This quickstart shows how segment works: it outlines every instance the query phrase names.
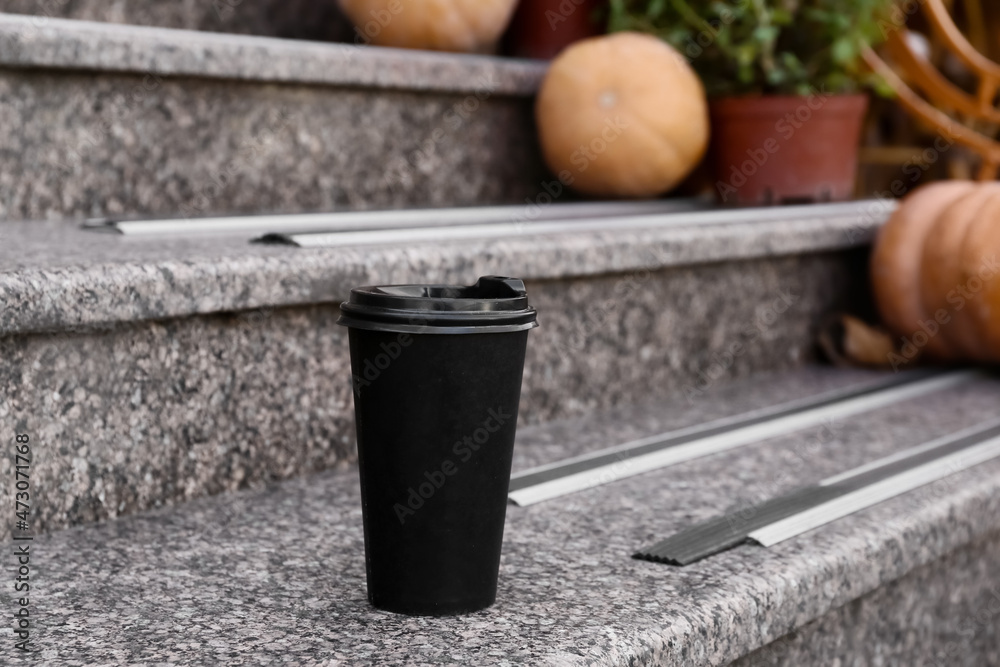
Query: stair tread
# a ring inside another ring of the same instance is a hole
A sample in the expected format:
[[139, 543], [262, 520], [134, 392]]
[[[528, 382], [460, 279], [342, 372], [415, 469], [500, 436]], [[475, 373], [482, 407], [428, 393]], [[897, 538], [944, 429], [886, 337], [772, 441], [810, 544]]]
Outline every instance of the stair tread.
[[197, 77], [463, 93], [488, 90], [490, 94], [524, 96], [534, 95], [547, 68], [546, 62], [486, 56], [442, 53], [234, 34], [0, 13], [0, 65], [11, 67], [36, 67]]
[[[38, 573], [32, 588], [37, 645], [43, 657], [86, 661], [178, 661], [204, 659], [207, 650], [224, 659], [323, 659], [390, 664], [419, 661], [476, 664], [503, 659], [513, 664], [623, 664], [651, 655], [670, 664], [725, 664], [837, 607], [996, 530], [1000, 524], [1000, 460], [988, 462], [768, 549], [745, 545], [681, 569], [630, 559], [635, 548], [683, 527], [994, 417], [1000, 382], [989, 377], [833, 424], [784, 436], [524, 508], [509, 507], [497, 605], [463, 618], [410, 618], [373, 610], [366, 601], [358, 474], [351, 469], [294, 480], [262, 492], [231, 494], [38, 538], [31, 544]], [[638, 421], [646, 430], [740, 411], [756, 403], [858, 380], [863, 372], [808, 368], [795, 373], [715, 389], [696, 399], [521, 429], [518, 435], [516, 469], [615, 443]]]
[[433, 280], [461, 283], [492, 272], [530, 279], [547, 279], [665, 268], [671, 266], [838, 250], [865, 245], [889, 211], [876, 202], [859, 202], [857, 212], [831, 217], [814, 215], [804, 206], [800, 217], [771, 220], [754, 219], [699, 227], [697, 217], [719, 215], [712, 211], [689, 213], [692, 223], [680, 226], [670, 225], [671, 214], [662, 215], [663, 226], [630, 228], [627, 222], [609, 222], [605, 231], [526, 234], [530, 225], [512, 225], [509, 239], [469, 239], [389, 245], [301, 249], [248, 243], [248, 235], [130, 238], [44, 221], [4, 223], [0, 234], [15, 242], [0, 244], [0, 299], [7, 307], [0, 311], [0, 335], [14, 333], [266, 307], [341, 301], [353, 286], [363, 284]]

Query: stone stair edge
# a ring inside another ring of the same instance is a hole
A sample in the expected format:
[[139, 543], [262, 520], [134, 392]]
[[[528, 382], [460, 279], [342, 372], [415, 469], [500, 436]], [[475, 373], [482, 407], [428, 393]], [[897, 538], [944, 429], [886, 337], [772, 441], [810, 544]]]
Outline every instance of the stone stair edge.
[[440, 53], [331, 42], [314, 42], [259, 36], [24, 15], [0, 13], [0, 68], [15, 69], [31, 68], [104, 71], [158, 77], [192, 77], [280, 83], [399, 89], [428, 92], [529, 97], [535, 93], [547, 68], [546, 62], [490, 56]]
[[[60, 261], [60, 249], [48, 247], [46, 227], [63, 223], [4, 223], [0, 230], [16, 240], [19, 231], [34, 234], [34, 254], [9, 243], [10, 250], [33, 259], [32, 263], [0, 273], [0, 336], [104, 326], [119, 323], [322, 303], [339, 303], [354, 285], [411, 282], [472, 283], [479, 275], [506, 274], [529, 280], [552, 280], [660, 270], [682, 266], [842, 251], [866, 247], [885, 215], [884, 210], [863, 221], [856, 216], [716, 225], [613, 230], [572, 234], [518, 235], [499, 241], [485, 239], [405, 246], [364, 246], [312, 249], [251, 245], [243, 238], [215, 239], [215, 245], [195, 236], [157, 256], [114, 256], [148, 241], [117, 245], [121, 237], [61, 227], [59, 241], [72, 259]], [[89, 261], [73, 254], [83, 244], [110, 244]], [[4, 265], [17, 264], [16, 259], [0, 253]], [[51, 251], [48, 261], [37, 259]]]
[[[797, 538], [796, 542], [766, 550], [747, 546], [689, 568], [693, 577], [704, 578], [699, 590], [683, 591], [699, 614], [681, 616], [681, 623], [652, 622], [644, 627], [632, 627], [616, 643], [607, 645], [600, 664], [631, 664], [651, 655], [681, 661], [681, 648], [690, 662], [696, 656], [706, 664], [722, 665], [776, 640], [818, 618], [951, 553], [997, 534], [997, 462], [991, 462], [877, 505]], [[204, 544], [210, 543], [199, 536], [200, 531], [224, 531], [219, 518], [243, 517], [235, 526], [251, 535], [250, 522], [264, 528], [271, 504], [287, 506], [310, 488], [327, 489], [355, 483], [353, 471], [327, 472], [311, 478], [290, 479], [266, 490], [243, 490], [148, 510], [110, 522], [73, 526], [42, 538], [57, 549], [104, 549], [106, 540], [135, 534], [178, 533]], [[649, 571], [646, 576], [663, 581], [676, 571], [678, 580], [688, 575], [688, 569], [676, 570], [663, 565], [646, 563], [636, 567]], [[707, 634], [693, 619], [724, 619], [732, 634]], [[315, 501], [304, 504], [302, 517], [296, 515], [291, 522], [317, 522]], [[503, 549], [514, 551], [523, 544], [525, 535], [512, 534]], [[252, 504], [256, 508], [253, 517], [238, 510]], [[580, 583], [587, 594], [593, 594], [590, 584]], [[324, 514], [326, 524], [338, 525], [344, 520], [332, 521]]]
[[[919, 568], [930, 566], [961, 549], [995, 537], [1000, 529], [996, 522], [997, 504], [996, 460], [877, 505], [806, 534], [785, 551], [781, 571], [745, 572], [734, 575], [731, 585], [743, 591], [732, 597], [723, 614], [745, 628], [757, 624], [763, 606], [774, 618], [742, 643], [723, 646], [708, 664], [724, 666], [785, 637], [819, 618], [901, 579]], [[698, 629], [681, 625], [649, 630], [622, 649], [614, 664], [630, 664], [657, 646], [675, 646], [703, 639]], [[801, 600], [804, 591], [822, 591], [813, 599]], [[903, 506], [910, 510], [903, 517], [892, 514]], [[813, 550], [812, 557], [800, 546], [804, 542]]]

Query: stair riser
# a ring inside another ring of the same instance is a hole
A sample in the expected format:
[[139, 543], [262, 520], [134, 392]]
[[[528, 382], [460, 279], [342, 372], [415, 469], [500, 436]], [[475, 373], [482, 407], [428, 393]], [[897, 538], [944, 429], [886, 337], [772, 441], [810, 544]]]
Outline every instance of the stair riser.
[[932, 563], [911, 571], [907, 575], [818, 618], [771, 643], [732, 663], [730, 667], [773, 667], [814, 664], [842, 664], [947, 665], [951, 667], [975, 667], [1000, 664], [1000, 647], [997, 642], [995, 621], [1000, 598], [1000, 540], [995, 532], [990, 536], [971, 543]]
[[498, 94], [498, 81], [486, 75], [466, 94], [437, 93], [164, 77], [153, 74], [82, 73], [0, 69], [0, 135], [5, 137], [5, 169], [0, 184], [0, 219], [76, 219], [105, 216], [203, 216], [215, 213], [303, 212], [354, 209], [518, 203], [536, 196], [547, 179], [536, 146], [529, 99]]
[[[33, 484], [41, 504], [33, 510], [37, 529], [50, 530], [138, 511], [159, 505], [354, 462], [353, 408], [346, 331], [335, 324], [339, 311], [333, 304], [187, 318], [71, 333], [22, 335], [0, 339], [0, 421], [33, 438]], [[710, 393], [717, 382], [757, 372], [796, 366], [811, 357], [816, 321], [855, 290], [859, 252], [723, 263], [568, 280], [529, 282], [528, 289], [542, 326], [530, 334], [521, 405], [521, 421], [539, 423], [615, 406], [673, 396], [681, 400]], [[12, 479], [9, 458], [0, 465], [3, 480]]]

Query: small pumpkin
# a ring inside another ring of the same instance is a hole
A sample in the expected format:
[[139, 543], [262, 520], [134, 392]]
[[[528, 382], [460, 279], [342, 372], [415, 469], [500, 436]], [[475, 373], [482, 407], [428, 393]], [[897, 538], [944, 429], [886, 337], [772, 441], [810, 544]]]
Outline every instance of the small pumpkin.
[[705, 153], [709, 138], [708, 104], [702, 84], [681, 54], [660, 39], [639, 33], [622, 32], [583, 40], [568, 47], [553, 61], [541, 87], [536, 104], [536, 119], [545, 162], [561, 181], [585, 194], [610, 197], [653, 197], [672, 189], [693, 170]]
[[341, 9], [356, 26], [356, 42], [380, 46], [458, 52], [481, 53], [492, 52], [510, 20], [518, 0], [339, 0]]
[[922, 355], [938, 361], [974, 360], [1000, 362], [1000, 184], [954, 181], [933, 184], [920, 188], [904, 199], [879, 234], [873, 252], [871, 270], [875, 300], [885, 325], [901, 339], [900, 352], [907, 357]]

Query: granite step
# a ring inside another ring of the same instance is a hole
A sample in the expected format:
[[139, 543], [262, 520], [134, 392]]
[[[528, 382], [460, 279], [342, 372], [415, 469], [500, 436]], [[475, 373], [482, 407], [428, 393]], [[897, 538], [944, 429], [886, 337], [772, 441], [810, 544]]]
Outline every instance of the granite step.
[[352, 25], [339, 9], [337, 2], [317, 2], [309, 0], [214, 0], [209, 2], [193, 0], [144, 0], [136, 2], [97, 0], [51, 0], [43, 2], [36, 0], [0, 0], [0, 13], [31, 15], [36, 25], [43, 25], [54, 19], [71, 19], [133, 25], [324, 41], [353, 42], [358, 36]]
[[[816, 326], [831, 310], [864, 307], [868, 240], [886, 212], [877, 204], [861, 203], [854, 212], [822, 217], [819, 208], [786, 209], [769, 220], [759, 212], [723, 223], [699, 225], [696, 218], [633, 226], [624, 218], [585, 232], [532, 233], [531, 226], [512, 223], [510, 237], [316, 248], [257, 245], [240, 235], [135, 238], [98, 233], [61, 222], [4, 223], [0, 229], [13, 242], [0, 244], [0, 418], [37, 442], [39, 462], [33, 475], [42, 499], [34, 514], [38, 530], [52, 530], [352, 464], [356, 453], [346, 332], [335, 324], [339, 305], [355, 285], [416, 282], [472, 284], [481, 275], [515, 275], [525, 279], [542, 326], [531, 334], [522, 395], [522, 423], [538, 424], [647, 400], [708, 395], [725, 380], [796, 367], [813, 360]], [[9, 479], [11, 460], [2, 459], [0, 473]]]
[[[0, 14], [0, 132], [5, 170], [0, 181], [0, 220], [78, 220], [97, 217], [171, 216], [200, 217], [213, 214], [326, 212], [336, 210], [527, 203], [552, 194], [552, 177], [544, 169], [537, 144], [532, 113], [533, 96], [544, 73], [545, 63], [492, 57], [433, 53], [31, 16]], [[571, 198], [560, 185], [559, 199]]]
[[[30, 646], [45, 664], [236, 662], [293, 662], [297, 664], [662, 665], [944, 664], [973, 667], [1000, 663], [995, 611], [1000, 579], [1000, 459], [984, 463], [769, 548], [745, 544], [682, 568], [632, 559], [632, 552], [655, 536], [670, 533], [725, 512], [752, 512], [759, 502], [992, 418], [1000, 395], [1000, 379], [988, 377], [935, 394], [526, 507], [508, 506], [497, 604], [462, 618], [413, 618], [375, 610], [367, 603], [359, 486], [356, 470], [330, 471], [289, 481], [259, 492], [238, 492], [35, 538], [30, 544]], [[520, 428], [513, 467], [520, 470], [598, 449], [621, 438], [677, 428], [873, 378], [873, 373], [810, 367], [722, 384], [701, 398], [648, 402]]]

